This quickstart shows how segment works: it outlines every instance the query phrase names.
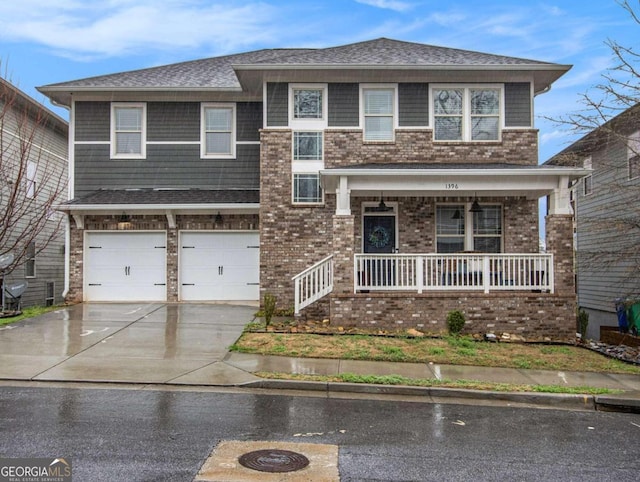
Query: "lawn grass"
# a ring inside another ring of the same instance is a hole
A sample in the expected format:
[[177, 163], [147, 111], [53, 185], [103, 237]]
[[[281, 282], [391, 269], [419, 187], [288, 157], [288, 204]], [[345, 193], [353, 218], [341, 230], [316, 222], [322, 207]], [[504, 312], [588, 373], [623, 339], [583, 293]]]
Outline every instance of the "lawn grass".
[[468, 337], [416, 338], [366, 335], [334, 335], [245, 332], [231, 348], [232, 351], [265, 355], [275, 355], [300, 357], [403, 362], [426, 363], [566, 371], [640, 374], [640, 367], [610, 358], [579, 346], [527, 343], [513, 343], [476, 341]]
[[279, 379], [309, 381], [324, 382], [322, 383], [334, 382], [412, 386], [421, 387], [450, 388], [476, 390], [487, 390], [499, 392], [515, 392], [554, 393], [588, 395], [619, 394], [622, 390], [586, 386], [574, 387], [554, 385], [539, 385], [496, 383], [461, 379], [457, 380], [439, 379], [417, 379], [396, 375], [379, 376], [375, 375], [358, 375], [350, 373], [346, 373], [330, 376], [283, 373], [268, 372], [256, 372], [255, 375], [266, 379]]
[[35, 317], [55, 310], [60, 308], [60, 306], [52, 306], [46, 307], [36, 306], [22, 309], [22, 313], [18, 316], [4, 317], [0, 317], [0, 326], [6, 325], [20, 321], [29, 318]]

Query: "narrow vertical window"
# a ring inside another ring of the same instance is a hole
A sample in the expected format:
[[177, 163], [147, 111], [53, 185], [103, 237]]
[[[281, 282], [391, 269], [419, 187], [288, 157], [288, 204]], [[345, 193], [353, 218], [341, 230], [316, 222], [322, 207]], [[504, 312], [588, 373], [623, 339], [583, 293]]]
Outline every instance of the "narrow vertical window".
[[462, 140], [463, 136], [463, 90], [459, 89], [441, 89], [434, 91], [434, 132], [435, 140], [443, 141], [458, 140]]
[[394, 141], [394, 89], [363, 89], [364, 117], [364, 137], [365, 141]]
[[36, 247], [35, 242], [30, 242], [27, 247], [26, 254], [25, 273], [25, 277], [36, 277]]
[[496, 89], [470, 89], [471, 109], [471, 140], [499, 140], [499, 104], [500, 92]]
[[436, 216], [437, 220], [436, 232], [437, 236], [437, 244], [436, 248], [438, 253], [454, 253], [464, 251], [465, 247], [465, 204], [458, 205], [445, 205], [437, 206], [437, 212]]
[[235, 116], [234, 107], [229, 105], [221, 106], [205, 105], [203, 108], [203, 157], [223, 157], [227, 158], [234, 157], [235, 153]]
[[34, 198], [36, 193], [36, 183], [37, 165], [35, 162], [29, 161], [27, 163], [25, 189], [27, 198]]
[[112, 145], [111, 149], [112, 157], [117, 158], [144, 158], [145, 154], [145, 125], [146, 119], [145, 106], [141, 104], [114, 104], [112, 112]]

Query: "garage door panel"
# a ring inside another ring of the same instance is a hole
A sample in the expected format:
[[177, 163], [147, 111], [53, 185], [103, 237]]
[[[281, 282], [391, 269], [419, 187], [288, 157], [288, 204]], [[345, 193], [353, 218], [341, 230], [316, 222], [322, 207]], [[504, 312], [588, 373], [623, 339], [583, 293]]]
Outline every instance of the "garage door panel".
[[186, 301], [232, 300], [259, 300], [259, 233], [226, 233], [194, 232], [192, 233], [181, 233], [180, 272], [181, 293], [179, 298]]
[[127, 233], [88, 233], [85, 266], [85, 300], [90, 301], [166, 301], [166, 234], [162, 232]]

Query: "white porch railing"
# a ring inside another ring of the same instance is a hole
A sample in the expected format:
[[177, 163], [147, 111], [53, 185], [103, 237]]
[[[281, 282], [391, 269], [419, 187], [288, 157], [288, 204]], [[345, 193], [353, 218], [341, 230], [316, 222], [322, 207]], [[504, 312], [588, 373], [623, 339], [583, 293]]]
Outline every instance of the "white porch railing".
[[293, 277], [295, 292], [295, 305], [294, 309], [296, 315], [302, 309], [330, 293], [333, 289], [333, 277], [334, 267], [333, 254], [322, 260]]
[[420, 293], [431, 290], [481, 290], [486, 293], [497, 290], [536, 290], [554, 292], [553, 258], [552, 254], [360, 254], [356, 254], [354, 265], [354, 291], [416, 291]]

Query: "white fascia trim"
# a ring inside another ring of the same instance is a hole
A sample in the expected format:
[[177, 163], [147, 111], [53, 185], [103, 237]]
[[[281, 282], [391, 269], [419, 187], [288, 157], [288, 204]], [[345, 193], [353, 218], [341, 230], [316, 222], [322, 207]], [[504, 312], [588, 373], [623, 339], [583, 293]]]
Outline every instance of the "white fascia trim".
[[408, 64], [392, 64], [388, 65], [370, 64], [239, 64], [231, 66], [235, 70], [259, 71], [280, 70], [366, 70], [423, 70], [427, 71], [438, 70], [459, 70], [464, 71], [468, 70], [503, 71], [568, 71], [573, 65], [563, 64], [497, 64], [493, 65], [471, 64], [450, 65], [444, 64], [420, 65]]
[[460, 176], [502, 176], [506, 177], [519, 176], [558, 176], [581, 177], [590, 173], [590, 169], [574, 168], [548, 168], [516, 169], [485, 169], [480, 168], [476, 169], [341, 169], [321, 170], [320, 174], [324, 176], [379, 176], [383, 177], [392, 176], [449, 176], [453, 175]]

